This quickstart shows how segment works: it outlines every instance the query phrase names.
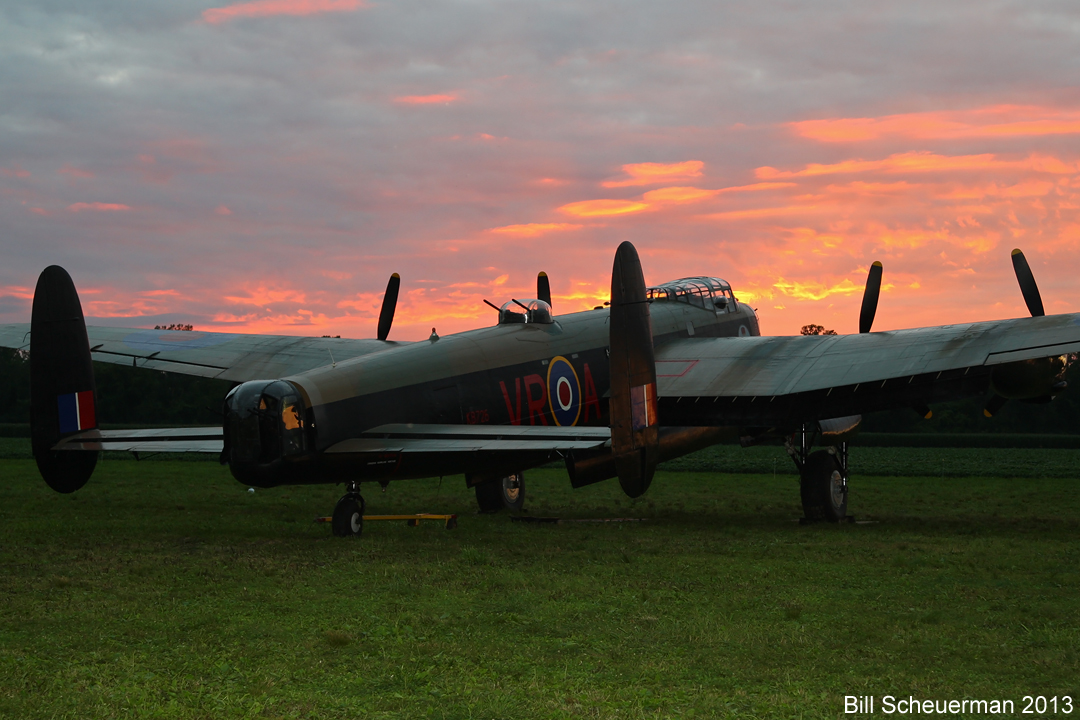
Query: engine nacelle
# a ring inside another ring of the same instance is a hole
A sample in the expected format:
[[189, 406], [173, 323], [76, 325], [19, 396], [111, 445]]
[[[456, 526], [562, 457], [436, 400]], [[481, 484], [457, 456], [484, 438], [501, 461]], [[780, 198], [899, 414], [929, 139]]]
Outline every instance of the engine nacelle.
[[1051, 397], [1064, 389], [1063, 377], [1069, 363], [1069, 356], [1055, 356], [1014, 362], [995, 366], [991, 373], [991, 388], [996, 394], [1008, 399], [1027, 400]]
[[[659, 431], [657, 452], [659, 462], [667, 461], [724, 441], [737, 439], [739, 434], [737, 428], [721, 427], [661, 427]], [[618, 474], [615, 459], [610, 450], [570, 453], [565, 460], [568, 473], [573, 487], [577, 488], [614, 477]]]

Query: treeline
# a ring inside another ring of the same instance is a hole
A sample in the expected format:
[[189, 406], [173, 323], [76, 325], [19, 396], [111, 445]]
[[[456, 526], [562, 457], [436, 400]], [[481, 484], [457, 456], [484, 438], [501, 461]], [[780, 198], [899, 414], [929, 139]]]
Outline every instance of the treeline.
[[[127, 424], [211, 425], [220, 423], [220, 409], [223, 399], [234, 384], [227, 381], [181, 375], [106, 363], [94, 362], [97, 390], [97, 416], [100, 423]], [[29, 423], [29, 359], [27, 354], [0, 348], [0, 423]]]
[[[98, 393], [98, 417], [100, 422], [122, 424], [212, 424], [220, 422], [219, 410], [223, 398], [232, 386], [230, 382], [94, 362]], [[903, 409], [871, 414], [864, 418], [863, 432], [912, 433], [1005, 433], [1080, 434], [1080, 363], [1074, 363], [1065, 375], [1069, 388], [1051, 403], [1038, 406], [1010, 400], [993, 419], [983, 415], [984, 397], [933, 405], [933, 418], [926, 420], [913, 410]], [[24, 423], [29, 421], [29, 363], [27, 354], [0, 348], [0, 423]]]

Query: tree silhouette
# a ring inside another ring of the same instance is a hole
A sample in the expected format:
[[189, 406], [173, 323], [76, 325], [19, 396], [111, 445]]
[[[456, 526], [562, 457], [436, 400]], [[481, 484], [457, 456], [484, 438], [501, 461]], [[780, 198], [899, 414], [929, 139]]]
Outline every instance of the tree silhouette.
[[837, 335], [836, 330], [826, 329], [820, 325], [813, 324], [803, 325], [800, 331], [801, 335]]

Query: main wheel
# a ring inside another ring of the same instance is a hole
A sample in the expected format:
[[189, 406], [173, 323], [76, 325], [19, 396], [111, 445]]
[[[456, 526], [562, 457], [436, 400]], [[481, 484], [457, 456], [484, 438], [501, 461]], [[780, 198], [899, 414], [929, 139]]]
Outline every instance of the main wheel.
[[503, 508], [501, 481], [496, 480], [491, 480], [475, 486], [476, 497], [480, 512], [485, 514], [497, 512]]
[[801, 496], [804, 512], [807, 519], [840, 522], [846, 517], [847, 500], [847, 484], [843, 469], [835, 455], [823, 450], [811, 453], [805, 463], [801, 477]]
[[525, 491], [523, 473], [520, 471], [501, 479], [502, 501], [504, 506], [513, 511], [520, 511], [524, 505]]
[[504, 508], [517, 511], [522, 509], [525, 497], [523, 475], [520, 471], [497, 480], [492, 480], [475, 486], [476, 497], [481, 513], [494, 513]]
[[340, 537], [357, 536], [361, 535], [363, 527], [363, 519], [365, 504], [362, 497], [358, 495], [345, 495], [338, 502], [335, 507], [332, 518], [332, 526], [333, 534]]

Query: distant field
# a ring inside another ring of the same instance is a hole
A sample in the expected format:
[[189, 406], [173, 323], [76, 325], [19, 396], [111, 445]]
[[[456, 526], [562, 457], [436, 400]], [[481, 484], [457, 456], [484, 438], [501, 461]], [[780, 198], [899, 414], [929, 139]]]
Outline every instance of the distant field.
[[572, 492], [563, 471], [534, 471], [527, 475], [530, 515], [646, 518], [640, 523], [533, 525], [513, 523], [505, 516], [477, 516], [461, 478], [405, 482], [365, 492], [370, 512], [459, 512], [459, 529], [370, 522], [362, 539], [338, 539], [311, 519], [329, 511], [340, 490], [331, 486], [248, 492], [215, 463], [105, 461], [84, 491], [61, 497], [44, 488], [30, 460], [6, 460], [0, 471], [0, 717], [292, 718], [839, 717], [845, 694], [1019, 699], [1026, 694], [1080, 696], [1080, 503], [1076, 479], [923, 478], [865, 477], [852, 486], [851, 511], [871, 524], [801, 526], [794, 476], [661, 472], [646, 497], [632, 502], [611, 481]]

